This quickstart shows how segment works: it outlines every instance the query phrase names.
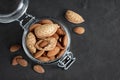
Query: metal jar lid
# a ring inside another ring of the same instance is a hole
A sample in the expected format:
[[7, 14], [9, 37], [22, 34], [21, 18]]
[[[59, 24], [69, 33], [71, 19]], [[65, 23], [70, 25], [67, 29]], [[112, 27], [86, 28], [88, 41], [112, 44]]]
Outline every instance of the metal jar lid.
[[29, 1], [27, 0], [0, 0], [0, 22], [3, 23], [9, 23], [14, 21], [20, 18], [26, 11], [27, 10]]

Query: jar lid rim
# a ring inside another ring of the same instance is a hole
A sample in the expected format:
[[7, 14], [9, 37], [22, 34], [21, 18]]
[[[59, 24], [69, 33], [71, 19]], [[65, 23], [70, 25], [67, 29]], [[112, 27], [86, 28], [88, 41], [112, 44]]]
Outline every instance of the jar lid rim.
[[20, 18], [26, 11], [27, 10], [29, 1], [27, 0], [21, 0], [19, 3], [17, 8], [15, 8], [17, 9], [12, 12], [8, 14], [0, 14], [0, 22], [3, 23], [9, 23], [14, 21]]

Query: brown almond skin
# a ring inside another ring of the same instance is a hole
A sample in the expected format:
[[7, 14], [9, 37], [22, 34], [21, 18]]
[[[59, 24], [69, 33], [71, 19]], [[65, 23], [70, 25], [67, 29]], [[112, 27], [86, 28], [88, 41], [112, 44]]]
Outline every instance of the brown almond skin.
[[21, 58], [17, 59], [16, 59], [19, 65], [21, 65], [23, 67], [27, 67], [28, 66], [28, 62], [24, 59], [19, 59]]
[[42, 55], [42, 57], [46, 57], [47, 56], [47, 52], [44, 52]]
[[34, 30], [34, 32], [37, 38], [44, 39], [44, 38], [52, 36], [57, 30], [59, 26], [58, 24], [45, 24], [43, 25], [39, 26], [41, 27], [36, 27]]
[[74, 30], [74, 32], [80, 35], [85, 33], [85, 31], [84, 27], [76, 27], [72, 30]]
[[47, 57], [41, 57], [37, 58], [37, 59], [43, 62], [47, 62], [51, 60]]
[[14, 66], [18, 64], [15, 58], [14, 60], [13, 58], [12, 63], [13, 67]]
[[48, 45], [48, 41], [44, 40], [39, 44], [40, 47], [44, 47]]
[[56, 58], [60, 58], [65, 52], [65, 49], [64, 49], [60, 51], [56, 57]]
[[34, 31], [35, 28], [40, 26], [42, 24], [33, 24], [33, 25], [29, 27], [29, 31], [32, 32], [30, 31]]
[[55, 56], [52, 56], [48, 58], [51, 60], [52, 61], [56, 59]]
[[10, 48], [10, 52], [14, 52], [18, 51], [21, 47], [20, 45], [16, 44], [17, 45], [12, 45]]
[[49, 51], [48, 50], [47, 56], [50, 57], [57, 55], [59, 53], [60, 49], [59, 47], [55, 47], [53, 50]]
[[14, 66], [18, 64], [19, 63], [15, 60], [18, 59], [20, 58], [21, 60], [22, 56], [15, 56], [12, 61], [12, 65]]
[[59, 37], [57, 33], [56, 33], [53, 35], [51, 36], [54, 37], [57, 41], [59, 38]]
[[57, 46], [61, 49], [65, 49], [64, 48], [60, 43], [61, 42], [57, 42]]
[[35, 56], [33, 57], [37, 58], [41, 56], [44, 52], [44, 50], [40, 50], [42, 51], [39, 51], [33, 55]]
[[66, 34], [63, 38], [63, 46], [66, 47], [68, 43], [68, 36]]
[[60, 35], [65, 35], [65, 32], [60, 28], [57, 30], [57, 34]]
[[44, 24], [53, 24], [52, 20], [48, 19], [44, 19], [39, 22], [39, 23], [43, 25]]
[[39, 65], [34, 65], [33, 70], [38, 73], [45, 73], [45, 71], [43, 67]]
[[39, 46], [41, 45], [38, 45], [44, 40], [39, 40], [35, 45], [35, 47], [39, 50], [43, 50], [48, 51], [52, 50], [56, 47], [57, 41], [54, 37], [50, 37], [43, 39], [47, 41], [48, 41], [49, 44], [43, 48]]

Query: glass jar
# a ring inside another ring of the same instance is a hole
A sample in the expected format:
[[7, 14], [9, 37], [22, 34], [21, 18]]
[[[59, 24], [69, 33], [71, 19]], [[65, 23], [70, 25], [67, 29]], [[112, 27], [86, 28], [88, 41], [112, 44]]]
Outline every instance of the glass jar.
[[49, 19], [56, 23], [60, 25], [66, 33], [68, 37], [68, 42], [67, 47], [64, 53], [61, 57], [54, 60], [53, 61], [43, 62], [33, 57], [29, 51], [26, 45], [26, 37], [29, 31], [29, 27], [33, 24], [43, 19], [37, 19], [33, 16], [29, 14], [26, 13], [26, 9], [27, 11], [29, 1], [27, 0], [15, 0], [15, 1], [17, 4], [16, 8], [13, 8], [16, 10], [13, 10], [13, 12], [6, 14], [6, 13], [4, 14], [0, 13], [0, 22], [3, 23], [9, 23], [14, 21], [18, 21], [20, 24], [20, 25], [24, 30], [23, 36], [22, 38], [22, 42], [23, 48], [27, 56], [33, 61], [39, 64], [48, 64], [52, 65], [54, 64], [58, 66], [59, 67], [64, 68], [62, 69], [66, 70], [74, 63], [76, 59], [73, 55], [73, 54], [70, 50], [70, 41], [71, 43], [70, 33], [64, 24], [57, 20], [52, 18], [46, 18]]

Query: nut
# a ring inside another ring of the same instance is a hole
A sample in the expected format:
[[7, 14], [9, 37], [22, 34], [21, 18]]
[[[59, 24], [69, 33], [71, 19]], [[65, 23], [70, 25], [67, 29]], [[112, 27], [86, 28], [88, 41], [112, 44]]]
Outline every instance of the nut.
[[44, 52], [42, 55], [42, 57], [46, 57], [47, 56], [47, 52]]
[[27, 45], [29, 49], [29, 51], [32, 53], [30, 54], [36, 53], [36, 49], [34, 45], [29, 44]]
[[54, 47], [56, 48], [52, 50], [47, 53], [47, 56], [50, 57], [57, 55], [59, 53], [60, 49], [59, 47]]
[[44, 39], [49, 41], [49, 43], [45, 48], [44, 46], [44, 50], [48, 50], [46, 51], [53, 50], [54, 49], [57, 43], [57, 40], [55, 38], [52, 37]]
[[34, 31], [35, 28], [41, 26], [41, 24], [32, 24], [34, 25], [30, 26], [29, 31]]
[[15, 59], [17, 60], [18, 64], [22, 66], [23, 67], [27, 67], [28, 66], [28, 62], [24, 59], [20, 58]]
[[65, 49], [64, 49], [60, 51], [56, 57], [56, 58], [60, 58], [65, 52]]
[[26, 38], [26, 44], [28, 48], [31, 53], [36, 53], [36, 49], [34, 45], [35, 45], [36, 41], [36, 38], [32, 32], [29, 32]]
[[68, 43], [68, 36], [66, 34], [63, 38], [63, 46], [66, 47]]
[[59, 24], [46, 24], [42, 25], [40, 27], [36, 27], [34, 31], [36, 36], [38, 37], [36, 38], [43, 38], [52, 36], [57, 30], [59, 26], [57, 25]]
[[54, 49], [57, 43], [57, 40], [55, 38], [51, 37], [43, 39], [46, 41], [48, 41], [49, 44], [43, 48], [39, 46], [41, 45], [40, 44], [43, 40], [38, 41], [35, 46], [38, 50], [42, 50], [49, 51]]
[[32, 44], [33, 46], [36, 42], [36, 38], [35, 35], [31, 32], [29, 32], [26, 39], [27, 44]]
[[44, 40], [39, 44], [40, 47], [44, 47], [48, 45], [49, 44], [48, 41]]
[[68, 21], [72, 23], [77, 24], [84, 22], [84, 19], [81, 17], [83, 16], [81, 16], [77, 13], [71, 10], [67, 10], [65, 16], [65, 17]]
[[57, 46], [61, 49], [65, 49], [64, 48], [60, 43], [61, 42], [57, 42]]
[[37, 59], [43, 62], [47, 62], [51, 60], [47, 57], [41, 57], [37, 58]]
[[65, 32], [60, 28], [59, 28], [56, 33], [59, 35], [65, 35]]
[[21, 47], [20, 45], [16, 44], [17, 45], [12, 45], [10, 48], [10, 52], [14, 52], [18, 51]]
[[52, 61], [55, 60], [55, 56], [52, 56], [48, 58]]
[[80, 35], [85, 33], [85, 29], [82, 27], [76, 27], [72, 30], [74, 30], [74, 32]]
[[39, 23], [43, 25], [44, 24], [53, 24], [52, 20], [48, 19], [44, 19], [39, 22]]
[[15, 60], [18, 59], [20, 58], [21, 60], [22, 56], [17, 56], [13, 58], [12, 63], [13, 66], [17, 65], [19, 63]]
[[43, 67], [39, 65], [34, 65], [33, 70], [38, 73], [44, 73], [45, 71]]
[[43, 50], [39, 51], [33, 55], [35, 56], [33, 57], [37, 58], [41, 56], [44, 52]]
[[51, 36], [54, 37], [57, 41], [59, 38], [59, 37], [57, 33], [56, 33], [53, 35]]
[[12, 63], [13, 67], [14, 66], [18, 64], [15, 58], [14, 60], [13, 58]]

